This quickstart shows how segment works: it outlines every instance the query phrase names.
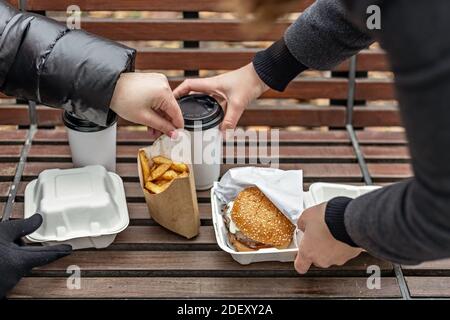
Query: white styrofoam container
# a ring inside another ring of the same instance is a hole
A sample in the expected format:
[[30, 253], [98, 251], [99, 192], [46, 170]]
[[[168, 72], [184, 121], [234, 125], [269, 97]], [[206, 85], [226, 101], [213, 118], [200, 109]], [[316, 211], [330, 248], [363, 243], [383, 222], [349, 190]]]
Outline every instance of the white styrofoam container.
[[308, 192], [304, 192], [303, 199], [304, 197], [304, 207], [307, 208], [328, 201], [337, 196], [343, 196], [351, 198], [356, 198], [371, 191], [381, 188], [378, 186], [358, 186], [341, 184], [327, 183], [319, 183], [312, 183]]
[[95, 165], [72, 169], [52, 169], [41, 172], [38, 178], [28, 184], [25, 191], [25, 219], [37, 212], [43, 216], [43, 223], [35, 232], [27, 236], [27, 239], [33, 242], [40, 242], [45, 245], [60, 244], [70, 244], [74, 250], [93, 247], [98, 248], [105, 248], [113, 242], [117, 234], [125, 229], [130, 224], [123, 183], [121, 178], [113, 172], [107, 172], [103, 166]]
[[[294, 233], [294, 238], [290, 246], [286, 249], [268, 248], [250, 252], [237, 252], [228, 241], [228, 230], [223, 219], [222, 211], [225, 204], [219, 200], [215, 193], [218, 182], [215, 182], [211, 192], [212, 218], [217, 242], [220, 248], [231, 255], [233, 259], [239, 263], [244, 265], [256, 262], [271, 261], [289, 262], [295, 259], [298, 249], [297, 245], [302, 233], [297, 229]], [[308, 208], [312, 206], [329, 200], [337, 196], [346, 196], [351, 198], [355, 198], [359, 196], [379, 188], [378, 186], [357, 186], [328, 183], [312, 183], [308, 191], [303, 193], [304, 203], [304, 208]]]

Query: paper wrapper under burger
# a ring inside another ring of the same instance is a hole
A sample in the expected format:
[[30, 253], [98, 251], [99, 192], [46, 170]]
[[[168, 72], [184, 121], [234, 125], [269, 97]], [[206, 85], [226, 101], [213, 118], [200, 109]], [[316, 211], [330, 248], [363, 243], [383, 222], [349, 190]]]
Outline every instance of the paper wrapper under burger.
[[145, 151], [149, 159], [149, 164], [152, 165], [151, 158], [160, 155], [164, 156], [174, 161], [187, 163], [189, 170], [189, 176], [184, 178], [178, 178], [172, 181], [170, 186], [164, 191], [158, 194], [153, 194], [145, 189], [139, 156], [137, 158], [140, 185], [143, 191], [146, 202], [150, 215], [157, 223], [166, 228], [189, 239], [198, 235], [199, 231], [200, 222], [194, 178], [190, 159], [174, 158], [171, 151], [176, 142], [166, 136], [162, 136], [154, 142], [152, 146], [140, 149]]

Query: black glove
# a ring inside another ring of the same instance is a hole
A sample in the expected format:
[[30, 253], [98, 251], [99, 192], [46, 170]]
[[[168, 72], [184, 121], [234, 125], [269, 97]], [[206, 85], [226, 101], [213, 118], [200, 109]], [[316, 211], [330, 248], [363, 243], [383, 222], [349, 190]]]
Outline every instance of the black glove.
[[4, 297], [8, 291], [16, 285], [22, 277], [29, 273], [33, 268], [47, 264], [70, 254], [72, 249], [70, 245], [61, 245], [44, 247], [40, 246], [21, 246], [17, 244], [21, 237], [32, 233], [39, 228], [43, 221], [41, 215], [36, 214], [29, 218], [24, 220], [19, 220], [0, 222], [0, 299]]

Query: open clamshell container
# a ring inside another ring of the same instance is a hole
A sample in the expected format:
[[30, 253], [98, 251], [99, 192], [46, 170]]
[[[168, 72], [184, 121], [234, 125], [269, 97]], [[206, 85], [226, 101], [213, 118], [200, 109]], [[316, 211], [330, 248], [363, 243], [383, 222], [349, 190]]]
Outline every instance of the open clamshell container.
[[121, 178], [116, 173], [108, 172], [104, 167], [97, 165], [82, 168], [62, 170], [57, 168], [43, 171], [38, 178], [28, 184], [25, 191], [25, 219], [37, 212], [43, 216], [43, 224], [34, 232], [26, 237], [30, 242], [40, 242], [45, 245], [60, 244], [70, 244], [73, 249], [94, 248], [105, 248], [113, 242], [117, 234], [125, 229], [130, 224], [123, 183]]
[[[223, 219], [225, 203], [219, 200], [215, 193], [218, 184], [216, 181], [211, 191], [212, 218], [217, 242], [222, 250], [229, 253], [234, 260], [244, 265], [256, 262], [273, 261], [287, 262], [294, 261], [298, 250], [297, 244], [301, 235], [301, 231], [297, 233], [298, 229], [294, 234], [293, 240], [288, 248], [279, 250], [275, 248], [266, 248], [251, 252], [239, 252], [235, 250], [228, 240], [228, 230]], [[304, 203], [304, 208], [308, 208], [315, 205], [329, 200], [337, 196], [344, 196], [354, 198], [379, 188], [378, 186], [356, 186], [339, 184], [325, 183], [312, 183], [308, 192], [303, 193]]]

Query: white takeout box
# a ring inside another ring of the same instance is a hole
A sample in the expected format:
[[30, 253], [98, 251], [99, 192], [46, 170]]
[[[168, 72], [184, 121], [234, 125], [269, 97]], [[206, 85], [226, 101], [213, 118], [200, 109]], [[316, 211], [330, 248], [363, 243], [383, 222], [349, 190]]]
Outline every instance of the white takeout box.
[[[297, 229], [294, 234], [294, 238], [290, 246], [286, 249], [266, 248], [251, 252], [239, 252], [234, 250], [228, 239], [228, 230], [223, 219], [223, 208], [225, 204], [219, 200], [215, 193], [218, 183], [216, 181], [211, 191], [212, 218], [217, 242], [220, 248], [231, 255], [234, 260], [244, 265], [256, 262], [273, 261], [287, 262], [294, 261], [298, 250], [297, 244], [298, 240], [295, 235], [297, 234]], [[337, 196], [344, 196], [354, 198], [379, 188], [379, 186], [357, 186], [328, 183], [312, 183], [308, 192], [303, 193], [304, 203], [304, 208], [308, 208], [312, 206], [329, 200]]]
[[28, 184], [25, 191], [25, 219], [37, 212], [43, 216], [43, 223], [36, 231], [26, 237], [30, 241], [43, 243], [44, 245], [61, 244], [70, 244], [74, 250], [93, 247], [98, 248], [105, 248], [113, 242], [117, 234], [125, 229], [130, 224], [123, 183], [121, 178], [115, 173], [107, 172], [105, 168], [99, 165], [94, 165], [81, 168], [71, 169], [52, 169], [41, 172], [38, 178]]

